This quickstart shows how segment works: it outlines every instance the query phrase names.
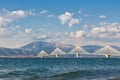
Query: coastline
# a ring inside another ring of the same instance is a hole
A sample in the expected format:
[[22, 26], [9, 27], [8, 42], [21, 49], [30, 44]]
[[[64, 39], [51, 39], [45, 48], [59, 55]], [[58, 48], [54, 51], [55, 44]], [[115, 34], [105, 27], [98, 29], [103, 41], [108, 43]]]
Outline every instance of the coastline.
[[[83, 56], [79, 57], [71, 56], [73, 57], [69, 56], [58, 56], [60, 57], [50, 56], [39, 57], [37, 56], [0, 56], [0, 58], [42, 58], [40, 59], [49, 58], [57, 58], [55, 59], [59, 58], [57, 59], [62, 58], [74, 58], [78, 59], [83, 58], [109, 58], [103, 55], [98, 56], [100, 55], [97, 56]], [[120, 58], [120, 56], [110, 56], [112, 57], [108, 57], [111, 58]]]

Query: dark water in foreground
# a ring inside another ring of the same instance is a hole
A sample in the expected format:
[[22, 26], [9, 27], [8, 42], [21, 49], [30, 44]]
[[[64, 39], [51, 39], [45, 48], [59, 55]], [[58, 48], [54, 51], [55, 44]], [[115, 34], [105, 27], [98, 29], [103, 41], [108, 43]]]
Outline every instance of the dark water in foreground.
[[100, 58], [92, 58], [94, 59], [88, 58], [82, 58], [80, 59], [0, 59], [0, 80], [120, 80], [120, 59], [108, 58], [110, 59]]

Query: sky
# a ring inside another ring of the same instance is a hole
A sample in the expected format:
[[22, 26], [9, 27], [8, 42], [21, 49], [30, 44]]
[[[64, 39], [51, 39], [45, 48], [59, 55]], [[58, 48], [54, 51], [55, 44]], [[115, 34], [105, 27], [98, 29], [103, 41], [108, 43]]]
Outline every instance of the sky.
[[13, 48], [19, 48], [31, 42], [38, 41], [53, 42], [66, 44], [71, 45], [83, 46], [84, 45], [111, 45], [120, 46], [120, 9], [119, 11], [120, 5], [119, 6], [120, 2], [119, 0], [70, 0], [50, 0], [13, 0], [15, 1], [7, 0], [0, 0], [0, 47]]

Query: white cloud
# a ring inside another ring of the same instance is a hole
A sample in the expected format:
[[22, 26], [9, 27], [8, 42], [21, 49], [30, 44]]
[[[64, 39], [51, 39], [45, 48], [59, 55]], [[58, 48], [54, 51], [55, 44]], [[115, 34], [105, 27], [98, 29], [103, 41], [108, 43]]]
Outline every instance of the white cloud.
[[25, 17], [26, 16], [26, 12], [22, 10], [17, 10], [19, 11], [12, 11], [10, 14], [10, 16], [14, 16], [21, 17]]
[[75, 35], [75, 37], [82, 37], [85, 33], [85, 31], [83, 30], [79, 30], [81, 31], [77, 31]]
[[116, 23], [106, 23], [102, 24], [101, 22], [100, 26], [96, 27], [93, 27], [90, 32], [91, 35], [90, 36], [102, 38], [107, 38], [105, 39], [110, 38], [116, 38], [120, 37], [119, 35], [120, 33], [120, 24]]
[[73, 37], [74, 35], [73, 31], [72, 33], [71, 31], [69, 37]]
[[19, 25], [17, 25], [16, 28], [18, 29], [22, 26]]
[[0, 16], [0, 25], [3, 21], [4, 23], [4, 20], [2, 16]]
[[23, 18], [30, 15], [31, 15], [35, 14], [30, 11], [31, 12], [28, 11], [18, 10], [16, 11], [8, 12], [7, 14], [10, 21], [10, 18], [12, 22], [13, 21], [17, 19]]
[[85, 33], [85, 31], [83, 30], [78, 30], [80, 31], [72, 32], [70, 33], [69, 37], [76, 38], [82, 38]]
[[[0, 11], [0, 32], [3, 34], [0, 36], [11, 36], [15, 35], [18, 31], [18, 29], [21, 27], [19, 25], [17, 26], [16, 27], [13, 23], [18, 20], [24, 18], [28, 16], [32, 16], [36, 13], [33, 13], [30, 9], [29, 11], [19, 10], [11, 11], [4, 9]], [[28, 29], [27, 32], [29, 32]]]
[[64, 32], [65, 35], [68, 35], [68, 32]]
[[101, 19], [108, 18], [104, 15], [100, 15], [99, 18], [103, 18]]
[[39, 13], [41, 14], [45, 14], [49, 11], [46, 10], [43, 10]]
[[44, 39], [48, 38], [48, 35], [47, 35], [43, 34], [45, 35], [39, 35], [35, 37], [38, 39]]
[[0, 33], [4, 33], [2, 32], [6, 31], [6, 28], [0, 28]]
[[61, 24], [66, 24], [67, 23], [69, 27], [73, 26], [75, 24], [79, 24], [79, 20], [75, 18], [73, 18], [74, 13], [73, 15], [73, 13], [65, 12], [66, 13], [59, 15], [61, 16], [58, 16], [59, 21], [60, 19]]
[[79, 20], [77, 19], [72, 18], [68, 23], [69, 27], [73, 26], [75, 24], [79, 24]]
[[0, 16], [1, 14], [0, 19], [0, 27], [2, 25], [6, 25], [17, 20], [25, 17], [31, 15], [35, 14], [30, 11], [19, 10], [15, 11], [9, 11], [5, 9], [4, 9], [2, 10]]
[[64, 24], [72, 18], [73, 14], [73, 13], [66, 12], [66, 13], [61, 15], [58, 17], [61, 22], [61, 24]]
[[94, 27], [91, 31], [92, 34], [105, 33], [106, 32], [106, 28], [104, 27]]
[[26, 28], [25, 31], [25, 33], [31, 33], [32, 31], [32, 29], [28, 28]]
[[35, 35], [35, 36], [31, 38], [36, 41], [37, 40], [45, 40], [49, 39], [50, 35], [46, 34], [37, 34], [39, 35]]

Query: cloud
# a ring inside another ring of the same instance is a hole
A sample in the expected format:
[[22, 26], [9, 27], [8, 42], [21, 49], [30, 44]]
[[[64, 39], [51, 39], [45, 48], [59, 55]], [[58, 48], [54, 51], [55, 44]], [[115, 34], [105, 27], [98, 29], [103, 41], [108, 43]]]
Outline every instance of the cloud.
[[45, 14], [49, 11], [46, 10], [43, 10], [39, 13], [41, 14]]
[[78, 30], [80, 31], [72, 32], [70, 33], [69, 37], [74, 38], [82, 38], [85, 33], [85, 31], [83, 30]]
[[22, 10], [17, 10], [19, 11], [12, 11], [10, 14], [10, 16], [15, 16], [19, 18], [20, 17], [25, 17], [26, 16], [26, 12]]
[[92, 34], [105, 33], [106, 32], [106, 28], [104, 27], [95, 27], [90, 31]]
[[9, 26], [7, 25], [19, 19], [23, 18], [27, 16], [33, 15], [35, 14], [30, 11], [19, 10], [13, 11], [9, 11], [5, 9], [3, 9], [0, 14], [0, 26]]
[[1, 15], [0, 17], [0, 23], [1, 25], [4, 21], [4, 19]]
[[100, 26], [96, 27], [98, 26], [92, 28], [90, 32], [91, 36], [99, 38], [107, 38], [105, 39], [110, 38], [112, 39], [113, 37], [113, 39], [118, 38], [120, 38], [119, 33], [120, 35], [120, 24], [118, 23], [101, 23]]
[[73, 14], [74, 13], [65, 12], [65, 13], [61, 15], [58, 17], [61, 22], [61, 24], [64, 24], [72, 18]]
[[33, 40], [45, 40], [49, 38], [50, 37], [46, 34], [42, 35], [40, 35], [33, 37]]
[[69, 27], [73, 26], [75, 24], [79, 24], [79, 20], [75, 18], [73, 18], [74, 13], [73, 15], [73, 13], [65, 12], [65, 13], [58, 16], [59, 21], [60, 19], [61, 24], [68, 24]]
[[47, 41], [51, 36], [50, 34], [43, 34], [39, 33], [39, 34], [34, 35], [32, 38], [33, 41], [37, 41], [35, 40], [40, 41], [38, 40], [42, 41], [41, 40]]
[[25, 30], [25, 34], [26, 32], [27, 34], [32, 32], [32, 29], [28, 28], [26, 28]]
[[78, 31], [68, 33], [69, 38], [66, 38], [65, 36], [66, 43], [69, 43], [69, 41], [71, 42], [75, 42], [72, 44], [77, 44], [79, 43], [84, 45], [88, 45], [91, 44], [89, 45], [93, 44], [91, 45], [95, 44], [93, 45], [97, 44], [101, 44], [103, 45], [107, 43], [113, 44], [113, 45], [120, 41], [120, 23], [115, 22], [111, 23], [107, 23], [103, 22], [103, 23], [98, 24], [100, 25], [87, 25], [92, 27], [88, 28], [90, 29], [87, 28], [86, 30], [86, 28], [82, 30], [76, 30]]
[[[20, 25], [17, 26], [13, 24], [14, 22], [20, 19], [24, 18], [28, 16], [32, 16], [36, 14], [32, 12], [32, 10], [27, 11], [21, 10], [16, 10], [10, 11], [6, 9], [4, 9], [0, 11], [0, 33], [2, 33], [2, 35], [0, 37], [2, 36], [2, 37], [6, 36], [5, 37], [9, 36], [7, 37], [12, 36], [16, 34], [17, 34], [18, 30], [20, 27]], [[30, 31], [27, 30], [26, 32], [28, 33]]]
[[51, 35], [47, 34], [46, 33], [46, 32], [42, 34], [40, 33], [34, 39], [39, 40], [50, 41], [54, 42], [52, 41], [59, 42], [63, 42], [67, 44], [72, 44], [72, 45], [74, 44], [87, 45], [91, 44], [89, 45], [93, 44], [91, 45], [95, 44], [94, 45], [100, 44], [99, 45], [103, 44], [102, 45], [107, 43], [116, 44], [118, 41], [119, 43], [120, 37], [120, 23], [115, 22], [113, 23], [108, 23], [104, 22], [97, 25], [89, 24], [88, 23], [87, 28], [84, 28], [80, 30], [76, 30], [75, 32], [57, 32], [56, 34], [54, 33], [49, 34]]
[[0, 34], [4, 32], [5, 30], [6, 32], [6, 28], [0, 28]]
[[39, 28], [41, 29], [38, 29], [32, 37], [32, 40], [44, 40], [45, 41], [51, 37], [53, 37], [53, 35], [51, 35], [51, 33], [47, 31], [43, 28]]
[[77, 19], [72, 18], [68, 23], [69, 27], [73, 26], [75, 24], [79, 24], [79, 20]]
[[16, 28], [18, 29], [22, 26], [19, 25], [17, 25]]
[[108, 18], [104, 15], [100, 15], [99, 18], [103, 19]]
[[46, 35], [40, 35], [35, 38], [48, 38], [48, 36]]

